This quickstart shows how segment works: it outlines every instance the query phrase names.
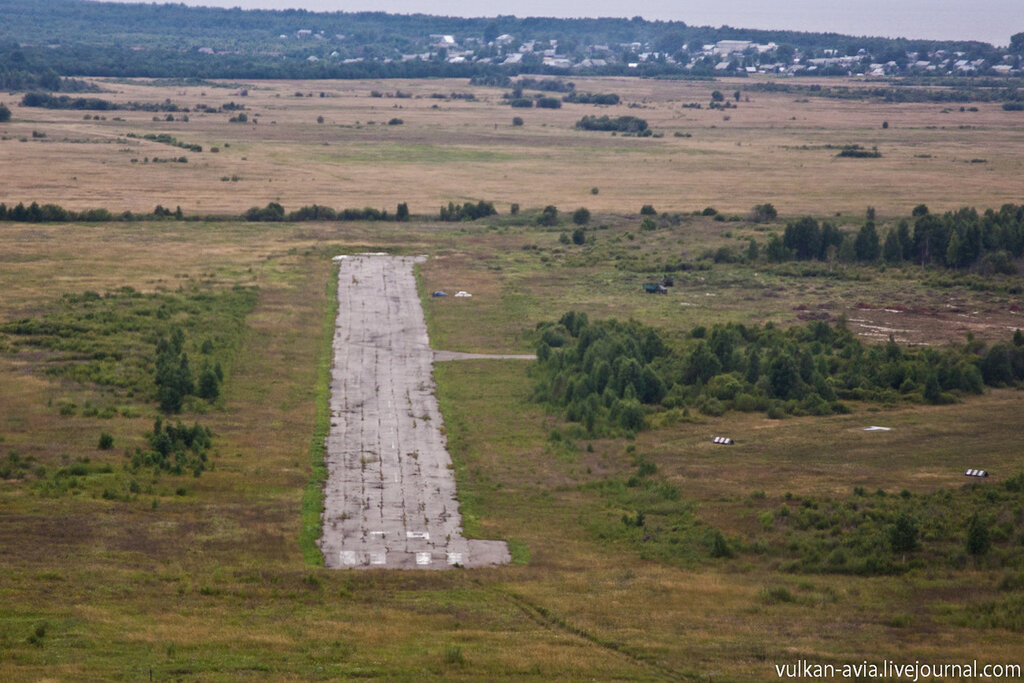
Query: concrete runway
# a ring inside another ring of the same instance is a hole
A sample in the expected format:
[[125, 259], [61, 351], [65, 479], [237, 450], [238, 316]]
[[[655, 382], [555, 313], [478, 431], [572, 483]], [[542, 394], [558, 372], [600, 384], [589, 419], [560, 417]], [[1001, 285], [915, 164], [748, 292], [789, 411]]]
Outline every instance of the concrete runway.
[[441, 430], [442, 422], [432, 377], [433, 352], [430, 348], [422, 308], [417, 294], [412, 265], [420, 259], [374, 254], [339, 257], [339, 309], [335, 332], [330, 404], [331, 426], [326, 442], [327, 477], [321, 546], [327, 568], [355, 568], [444, 569], [508, 564], [510, 557], [505, 542], [464, 539], [451, 462]]

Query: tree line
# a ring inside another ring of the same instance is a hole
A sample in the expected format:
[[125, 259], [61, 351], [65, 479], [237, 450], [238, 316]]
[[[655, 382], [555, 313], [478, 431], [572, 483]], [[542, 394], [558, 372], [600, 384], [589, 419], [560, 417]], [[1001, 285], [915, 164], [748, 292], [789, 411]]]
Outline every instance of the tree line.
[[788, 223], [781, 237], [777, 234], [771, 235], [765, 249], [765, 256], [771, 261], [804, 260], [859, 262], [871, 263], [881, 261], [892, 266], [906, 263], [962, 269], [975, 269], [990, 273], [1014, 273], [1016, 269], [1012, 261], [1024, 255], [1024, 205], [1005, 204], [998, 210], [988, 209], [979, 214], [975, 208], [966, 207], [939, 215], [930, 213], [925, 205], [916, 206], [910, 219], [902, 218], [881, 235], [876, 225], [874, 210], [869, 208], [864, 224], [858, 231], [843, 231], [830, 222], [807, 217]]
[[687, 335], [673, 337], [635, 321], [590, 321], [584, 313], [569, 311], [557, 321], [538, 324], [535, 399], [559, 408], [568, 421], [580, 422], [590, 434], [642, 430], [647, 412], [667, 409], [694, 410], [713, 416], [729, 411], [764, 412], [776, 418], [788, 415], [827, 415], [847, 412], [846, 399], [886, 403], [909, 402], [941, 404], [983, 391], [984, 386], [1017, 385], [1024, 381], [1024, 337], [1018, 329], [1010, 342], [987, 346], [975, 340], [942, 348], [909, 349], [892, 341], [880, 346], [865, 345], [842, 323], [833, 328], [821, 320], [783, 330], [770, 323], [760, 326], [732, 324], [693, 328]]

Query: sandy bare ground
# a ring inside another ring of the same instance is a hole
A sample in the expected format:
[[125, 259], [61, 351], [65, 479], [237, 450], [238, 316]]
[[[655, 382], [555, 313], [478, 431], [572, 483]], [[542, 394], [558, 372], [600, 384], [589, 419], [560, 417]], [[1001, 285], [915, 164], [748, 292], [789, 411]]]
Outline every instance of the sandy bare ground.
[[429, 347], [427, 331], [413, 273], [414, 258], [373, 254], [339, 258], [339, 309], [335, 334], [331, 389], [331, 426], [327, 440], [328, 481], [325, 487], [324, 529], [320, 543], [327, 568], [374, 568], [443, 569], [455, 566], [473, 567], [505, 564], [511, 560], [505, 542], [464, 539], [451, 462], [441, 430], [442, 421], [432, 377], [433, 352]]

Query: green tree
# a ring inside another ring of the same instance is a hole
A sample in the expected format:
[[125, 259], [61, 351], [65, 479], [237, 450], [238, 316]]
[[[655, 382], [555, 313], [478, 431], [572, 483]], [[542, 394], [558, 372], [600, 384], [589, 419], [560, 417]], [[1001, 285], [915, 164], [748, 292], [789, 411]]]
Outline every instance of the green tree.
[[762, 203], [764, 204], [755, 205], [751, 212], [751, 219], [755, 222], [770, 222], [775, 220], [778, 214], [776, 208], [770, 203]]
[[11, 110], [4, 104], [0, 102], [0, 123], [10, 122], [11, 117]]
[[407, 203], [398, 203], [396, 210], [396, 221], [403, 222], [408, 221], [410, 216], [409, 209]]
[[793, 60], [795, 53], [795, 49], [792, 45], [786, 44], [781, 44], [775, 49], [776, 60], [784, 64], [788, 64]]
[[207, 365], [201, 373], [199, 378], [198, 393], [200, 397], [209, 401], [215, 400], [219, 396], [220, 390], [220, 381], [215, 371], [211, 366]]
[[537, 224], [544, 226], [553, 226], [558, 224], [558, 209], [553, 205], [548, 205], [543, 209], [541, 214], [537, 220]]
[[748, 245], [746, 256], [748, 262], [753, 263], [759, 258], [760, 252], [759, 246], [757, 242], [754, 238], [750, 238]]
[[583, 245], [585, 242], [585, 232], [583, 228], [578, 228], [573, 231], [571, 239], [573, 244], [578, 245]]
[[[868, 220], [860, 230], [854, 242], [854, 249], [857, 260], [867, 262], [872, 262], [878, 259], [880, 252], [879, 239], [873, 220]], [[873, 209], [868, 210], [873, 214]]]
[[572, 217], [573, 221], [576, 225], [585, 225], [589, 223], [591, 215], [588, 209], [581, 207], [574, 212]]
[[717, 90], [716, 90], [711, 93], [711, 100], [714, 102], [721, 102], [725, 100], [723, 93]]
[[904, 553], [913, 551], [917, 548], [918, 542], [918, 528], [914, 519], [905, 513], [899, 516], [894, 524], [890, 529], [889, 538], [891, 547], [895, 553]]
[[184, 397], [195, 392], [187, 354], [183, 349], [184, 343], [184, 334], [180, 328], [174, 327], [169, 336], [159, 340], [157, 345], [155, 382], [161, 409], [166, 412], [180, 412]]
[[991, 538], [987, 524], [975, 513], [972, 517], [969, 523], [966, 542], [966, 549], [969, 554], [977, 556], [983, 556], [987, 554], [991, 548]]
[[1024, 55], [1024, 32], [1020, 32], [1012, 35], [1009, 42], [1010, 51], [1019, 55]]
[[793, 356], [786, 352], [780, 352], [769, 364], [767, 374], [772, 394], [776, 397], [784, 399], [795, 398], [800, 386], [800, 375], [797, 363]]
[[772, 233], [768, 240], [765, 251], [766, 257], [773, 262], [783, 262], [792, 258], [792, 251], [786, 247], [783, 241], [776, 233]]
[[783, 237], [783, 244], [794, 256], [798, 260], [806, 260], [818, 258], [821, 250], [821, 231], [818, 223], [813, 217], [804, 217], [793, 223], [788, 224]]
[[894, 229], [890, 229], [886, 236], [883, 249], [883, 257], [886, 263], [892, 265], [897, 265], [902, 262], [902, 246], [901, 248], [898, 232]]
[[941, 402], [942, 396], [941, 386], [940, 385], [936, 373], [930, 372], [927, 378], [923, 394], [924, 399], [930, 403], [937, 404]]
[[909, 261], [913, 258], [914, 252], [914, 242], [910, 230], [908, 221], [903, 219], [898, 223], [896, 231], [901, 251], [901, 260], [905, 261]]
[[733, 552], [723, 534], [717, 529], [710, 531], [710, 555], [714, 558], [728, 558], [733, 556]]

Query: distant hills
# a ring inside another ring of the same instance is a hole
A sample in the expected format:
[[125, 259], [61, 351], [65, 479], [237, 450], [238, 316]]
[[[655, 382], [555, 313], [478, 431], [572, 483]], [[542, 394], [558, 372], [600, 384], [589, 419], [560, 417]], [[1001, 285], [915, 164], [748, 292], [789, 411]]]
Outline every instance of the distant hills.
[[123, 4], [77, 0], [0, 0], [0, 88], [60, 87], [60, 76], [187, 78], [333, 78], [510, 75], [522, 73], [710, 76], [770, 71], [790, 74], [845, 75], [852, 73], [875, 75], [998, 76], [1019, 75], [1024, 34], [1017, 34], [1008, 50], [977, 41], [913, 40], [847, 36], [839, 34], [689, 26], [685, 23], [614, 18], [578, 19], [497, 17], [471, 18], [387, 14], [382, 12], [336, 13], [199, 8], [176, 5]]

